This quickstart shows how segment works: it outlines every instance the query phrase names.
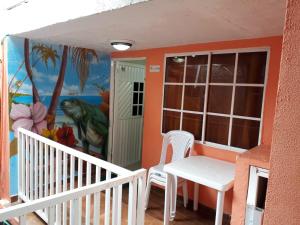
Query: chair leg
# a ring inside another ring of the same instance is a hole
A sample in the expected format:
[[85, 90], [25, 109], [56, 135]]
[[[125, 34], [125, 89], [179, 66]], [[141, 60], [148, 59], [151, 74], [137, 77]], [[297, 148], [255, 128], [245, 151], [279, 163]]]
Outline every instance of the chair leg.
[[183, 193], [184, 206], [186, 209], [188, 202], [188, 193], [187, 182], [185, 181], [182, 187]]
[[146, 189], [145, 204], [145, 211], [148, 207], [149, 199], [151, 187], [150, 175], [148, 174]]

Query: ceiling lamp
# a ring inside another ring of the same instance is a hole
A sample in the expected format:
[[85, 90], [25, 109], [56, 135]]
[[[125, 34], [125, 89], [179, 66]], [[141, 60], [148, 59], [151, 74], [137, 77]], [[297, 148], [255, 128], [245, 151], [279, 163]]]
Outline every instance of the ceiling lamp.
[[185, 61], [184, 57], [177, 57], [177, 56], [173, 58], [173, 61], [176, 63], [183, 63]]
[[134, 41], [126, 40], [114, 40], [110, 42], [114, 49], [115, 49], [119, 51], [123, 51], [128, 50], [131, 46], [132, 48], [133, 42]]

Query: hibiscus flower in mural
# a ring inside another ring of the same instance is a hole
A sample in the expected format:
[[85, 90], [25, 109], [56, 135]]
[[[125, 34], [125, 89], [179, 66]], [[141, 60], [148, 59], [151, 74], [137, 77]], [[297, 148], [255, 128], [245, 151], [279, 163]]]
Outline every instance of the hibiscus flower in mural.
[[64, 124], [63, 127], [59, 128], [58, 129], [56, 133], [57, 138], [58, 142], [69, 147], [73, 147], [77, 144], [77, 140], [76, 140], [73, 132], [73, 128], [68, 126]]
[[47, 108], [41, 103], [40, 102], [36, 102], [36, 103], [29, 106], [22, 104], [16, 104], [12, 103], [11, 111], [10, 113], [10, 117], [13, 121], [12, 128], [13, 129], [15, 133], [15, 137], [17, 137], [17, 129], [21, 127], [23, 128], [34, 132], [40, 134], [42, 133], [42, 130], [47, 128], [47, 122], [45, 118], [47, 114]]

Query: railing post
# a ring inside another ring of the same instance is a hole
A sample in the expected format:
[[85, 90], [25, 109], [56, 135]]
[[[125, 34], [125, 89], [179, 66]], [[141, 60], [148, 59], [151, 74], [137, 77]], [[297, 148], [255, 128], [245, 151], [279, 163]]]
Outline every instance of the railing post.
[[[48, 195], [49, 179], [48, 181], [49, 173], [49, 162], [48, 164], [49, 156], [49, 147], [46, 143], [45, 145], [45, 161], [44, 159], [45, 165], [44, 170], [45, 174], [44, 179], [45, 177], [44, 184], [44, 196], [47, 197]], [[46, 218], [48, 215], [48, 211], [46, 207], [44, 211], [45, 213]]]
[[[70, 190], [73, 190], [74, 188], [74, 179], [75, 173], [74, 175], [75, 169], [75, 157], [72, 155], [71, 154], [70, 161], [71, 161], [70, 164]], [[78, 212], [76, 211], [75, 210], [74, 204], [74, 200], [71, 200], [70, 203], [70, 224], [74, 224], [75, 221], [74, 220], [75, 214]]]
[[[82, 183], [83, 169], [83, 160], [79, 158], [78, 161], [78, 187], [82, 187]], [[78, 201], [79, 209], [81, 210], [78, 210], [78, 216], [79, 218], [78, 225], [81, 225], [82, 221], [82, 210], [81, 212], [82, 204], [82, 198], [79, 198]]]
[[[90, 211], [91, 197], [90, 195], [86, 195], [86, 225], [89, 225], [90, 223]], [[86, 172], [86, 186], [90, 185], [91, 183], [91, 164], [89, 163], [87, 163]]]
[[26, 137], [25, 142], [25, 194], [26, 198], [30, 199], [29, 198], [29, 138], [26, 134], [25, 139]]
[[44, 167], [43, 169], [44, 164], [43, 162], [44, 158], [43, 149], [43, 143], [41, 142], [39, 142], [39, 172], [38, 170], [39, 174], [39, 198], [42, 198], [43, 196], [43, 175]]
[[121, 225], [121, 219], [122, 201], [122, 185], [118, 185], [120, 186], [113, 187], [113, 195], [112, 218], [112, 225]]
[[[67, 178], [68, 162], [68, 156], [66, 152], [64, 152], [63, 155], [63, 191], [67, 191]], [[67, 202], [64, 202], [63, 205], [62, 222], [63, 225], [67, 225]]]
[[32, 200], [34, 199], [33, 192], [34, 187], [33, 182], [34, 182], [33, 175], [34, 171], [33, 164], [34, 157], [33, 159], [33, 138], [31, 137], [29, 137], [29, 145], [30, 153], [29, 166], [30, 170], [29, 174], [30, 180], [29, 195], [29, 199]]
[[23, 216], [19, 216], [19, 225], [26, 225], [26, 215], [21, 215]]
[[136, 193], [137, 189], [137, 179], [135, 176], [132, 181], [129, 184], [129, 192], [128, 209], [128, 225], [136, 225], [136, 221], [137, 203], [137, 197]]
[[23, 151], [23, 135], [18, 130], [18, 201], [21, 202], [21, 200], [20, 195], [22, 194], [24, 185], [23, 180], [23, 174], [24, 170], [23, 165], [23, 160], [24, 156]]
[[38, 183], [38, 142], [35, 138], [34, 143], [34, 147], [33, 145], [34, 153], [34, 199], [38, 199], [38, 186], [39, 188]]
[[[99, 225], [100, 214], [101, 200], [101, 192], [96, 192], [98, 193], [94, 193], [94, 223], [92, 224], [96, 225]], [[100, 182], [101, 170], [101, 168], [100, 167], [96, 167], [96, 176], [95, 181], [96, 183]]]
[[[110, 223], [110, 204], [111, 192], [110, 188], [108, 189], [106, 189], [105, 194], [105, 221], [104, 225], [109, 225]], [[111, 172], [108, 170], [106, 170], [106, 180], [112, 179], [111, 178]]]
[[73, 225], [78, 225], [79, 219], [80, 219], [77, 212], [79, 212], [77, 211], [82, 209], [80, 207], [79, 209], [78, 200], [79, 199], [75, 199], [71, 201], [73, 202], [70, 210], [71, 214], [70, 212], [70, 224]]
[[[61, 151], [58, 149], [56, 149], [56, 194], [61, 192], [62, 173], [62, 168], [61, 170], [62, 164], [62, 160]], [[61, 223], [61, 204], [57, 204], [59, 205], [56, 205], [56, 225], [60, 225]]]
[[50, 146], [50, 196], [54, 194], [54, 147]]
[[49, 208], [48, 219], [48, 225], [54, 225], [55, 223], [55, 207], [54, 206], [50, 206]]

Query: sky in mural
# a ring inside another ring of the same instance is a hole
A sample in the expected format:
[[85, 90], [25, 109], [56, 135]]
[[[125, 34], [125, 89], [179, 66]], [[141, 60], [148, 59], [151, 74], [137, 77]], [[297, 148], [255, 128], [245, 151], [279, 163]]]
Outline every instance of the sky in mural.
[[[99, 56], [99, 63], [97, 60], [93, 60], [90, 66], [90, 70], [89, 77], [82, 92], [80, 90], [79, 80], [77, 76], [76, 69], [71, 60], [68, 59], [64, 84], [62, 91], [61, 96], [68, 96], [80, 94], [82, 96], [96, 96], [99, 92], [98, 88], [109, 89], [110, 69], [110, 56], [104, 54]], [[38, 60], [36, 55], [31, 53], [30, 56], [34, 78], [37, 87], [38, 87], [40, 96], [51, 96], [58, 77], [60, 66], [60, 60], [57, 60], [56, 65], [53, 65], [51, 61], [48, 61], [48, 66], [45, 66], [44, 62]], [[19, 69], [24, 59], [23, 52], [24, 39], [20, 38], [8, 38], [8, 49], [11, 49], [8, 55], [8, 60], [9, 64], [8, 69], [9, 78], [12, 78], [17, 71], [15, 79], [21, 81], [26, 77], [26, 70], [24, 65]], [[31, 95], [32, 93], [31, 85], [29, 80], [25, 80], [22, 86], [22, 93]], [[62, 46], [47, 44], [56, 50], [59, 57], [62, 55], [63, 48]], [[31, 45], [38, 44], [40, 42], [31, 41]], [[18, 86], [13, 85], [11, 90], [15, 90]]]

